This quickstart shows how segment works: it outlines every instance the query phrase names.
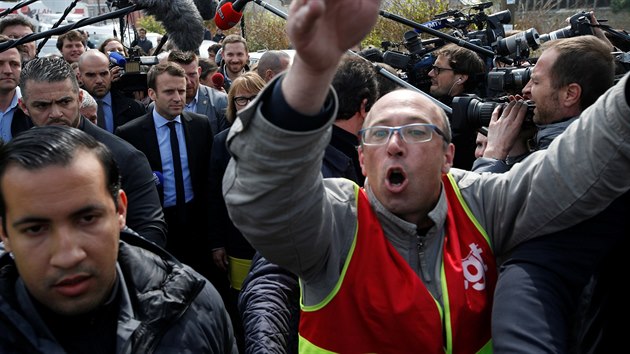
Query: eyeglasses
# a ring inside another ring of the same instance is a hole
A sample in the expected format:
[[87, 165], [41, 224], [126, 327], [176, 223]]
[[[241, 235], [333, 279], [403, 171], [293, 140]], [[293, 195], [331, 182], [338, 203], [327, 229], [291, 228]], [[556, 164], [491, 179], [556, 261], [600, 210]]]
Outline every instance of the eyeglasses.
[[449, 68], [443, 68], [433, 65], [432, 67], [431, 65], [431, 70], [435, 71], [436, 73], [436, 75], [440, 75], [441, 72], [445, 70], [449, 71], [453, 71], [455, 69]]
[[258, 95], [254, 95], [249, 97], [241, 96], [234, 97], [233, 100], [237, 105], [242, 106], [246, 105], [247, 104], [251, 101], [255, 99], [257, 96]]
[[375, 126], [363, 129], [359, 131], [362, 141], [364, 145], [382, 145], [388, 142], [393, 133], [397, 131], [402, 140], [409, 144], [421, 143], [431, 141], [433, 130], [446, 141], [446, 138], [444, 134], [436, 125], [420, 123], [415, 123], [406, 125], [394, 127], [380, 126]]

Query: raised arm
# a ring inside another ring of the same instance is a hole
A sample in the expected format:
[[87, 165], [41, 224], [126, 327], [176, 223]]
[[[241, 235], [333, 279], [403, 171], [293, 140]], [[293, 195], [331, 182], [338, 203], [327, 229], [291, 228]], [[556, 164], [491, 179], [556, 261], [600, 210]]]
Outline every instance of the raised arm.
[[358, 43], [369, 33], [376, 21], [381, 0], [294, 0], [291, 5], [287, 25], [287, 32], [290, 40], [296, 50], [296, 54], [293, 63], [282, 84], [282, 91], [289, 105], [300, 113], [309, 115], [319, 112], [325, 100], [338, 63], [342, 55], [350, 48]]

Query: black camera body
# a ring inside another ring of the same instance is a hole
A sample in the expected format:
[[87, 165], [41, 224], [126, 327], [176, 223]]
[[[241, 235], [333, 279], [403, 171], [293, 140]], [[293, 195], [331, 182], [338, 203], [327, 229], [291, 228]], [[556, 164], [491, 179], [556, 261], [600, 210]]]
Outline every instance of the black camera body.
[[[482, 99], [475, 95], [470, 95], [466, 96], [458, 96], [453, 98], [452, 105], [451, 128], [454, 133], [470, 132], [489, 125], [492, 113], [496, 107], [509, 102], [508, 97], [502, 97], [490, 99]], [[525, 101], [528, 107], [524, 122], [522, 127], [528, 127], [535, 126], [533, 121], [535, 105], [534, 101]]]
[[490, 96], [502, 94], [520, 94], [531, 78], [531, 69], [534, 67], [528, 66], [526, 67], [512, 67], [494, 68], [487, 73], [487, 89]]
[[570, 17], [569, 21], [570, 25], [566, 27], [540, 36], [540, 41], [544, 43], [545, 42], [551, 40], [563, 38], [567, 38], [584, 35], [594, 35], [594, 31], [592, 26], [590, 23], [590, 14], [584, 11], [582, 11], [577, 13]]
[[[427, 47], [425, 47], [415, 31], [407, 31], [404, 35], [404, 40], [401, 44], [407, 49], [408, 53], [404, 53], [399, 51], [387, 50], [383, 53], [383, 62], [397, 69], [404, 71], [404, 74], [400, 77], [415, 87], [427, 92], [431, 84], [431, 80], [428, 74], [436, 58], [430, 53], [436, 46], [445, 44], [442, 40], [432, 40], [426, 41]], [[388, 47], [393, 43], [383, 42], [382, 44], [388, 44]]]

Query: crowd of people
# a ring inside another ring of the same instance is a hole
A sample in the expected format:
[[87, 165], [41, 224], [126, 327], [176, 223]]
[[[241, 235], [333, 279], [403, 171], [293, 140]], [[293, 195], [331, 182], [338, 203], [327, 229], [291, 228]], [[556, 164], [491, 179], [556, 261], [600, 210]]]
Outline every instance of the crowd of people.
[[[208, 47], [208, 58], [170, 46], [157, 63], [146, 67], [146, 87], [125, 87], [124, 67], [112, 65], [111, 52], [128, 57], [131, 50], [154, 50], [143, 28], [129, 48], [115, 37], [91, 47], [83, 33], [74, 29], [57, 37], [58, 56], [39, 57], [32, 42], [0, 51], [0, 352], [241, 353], [353, 352], [358, 353], [534, 353], [608, 352], [621, 344], [621, 296], [612, 283], [625, 245], [630, 165], [630, 78], [617, 76], [612, 44], [591, 34], [546, 42], [521, 92], [495, 108], [484, 133], [453, 134], [450, 115], [442, 108], [458, 97], [476, 92], [488, 64], [475, 52], [452, 43], [435, 50], [429, 93], [402, 87], [380, 73], [396, 70], [361, 56], [356, 47], [377, 22], [379, 0], [292, 1], [286, 30], [296, 54], [294, 59], [281, 50], [269, 50], [251, 67], [247, 41], [242, 35], [217, 33], [219, 45]], [[33, 25], [18, 14], [0, 18], [0, 44], [33, 33]], [[534, 102], [533, 126], [524, 123]]]

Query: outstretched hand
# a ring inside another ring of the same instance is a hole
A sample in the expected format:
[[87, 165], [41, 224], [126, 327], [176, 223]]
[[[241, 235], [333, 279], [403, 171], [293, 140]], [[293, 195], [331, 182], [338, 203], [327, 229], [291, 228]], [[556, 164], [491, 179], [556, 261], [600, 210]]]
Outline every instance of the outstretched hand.
[[296, 56], [283, 84], [283, 92], [288, 103], [295, 109], [304, 114], [312, 114], [319, 111], [324, 101], [341, 56], [349, 49], [357, 44], [367, 35], [374, 25], [378, 16], [381, 0], [294, 0], [291, 4], [287, 24], [287, 33], [292, 44], [296, 51]]
[[361, 41], [369, 32], [376, 22], [381, 0], [295, 0], [291, 3], [287, 25], [287, 32], [290, 40], [301, 59], [315, 70], [323, 70], [336, 66], [340, 57], [349, 49]]

